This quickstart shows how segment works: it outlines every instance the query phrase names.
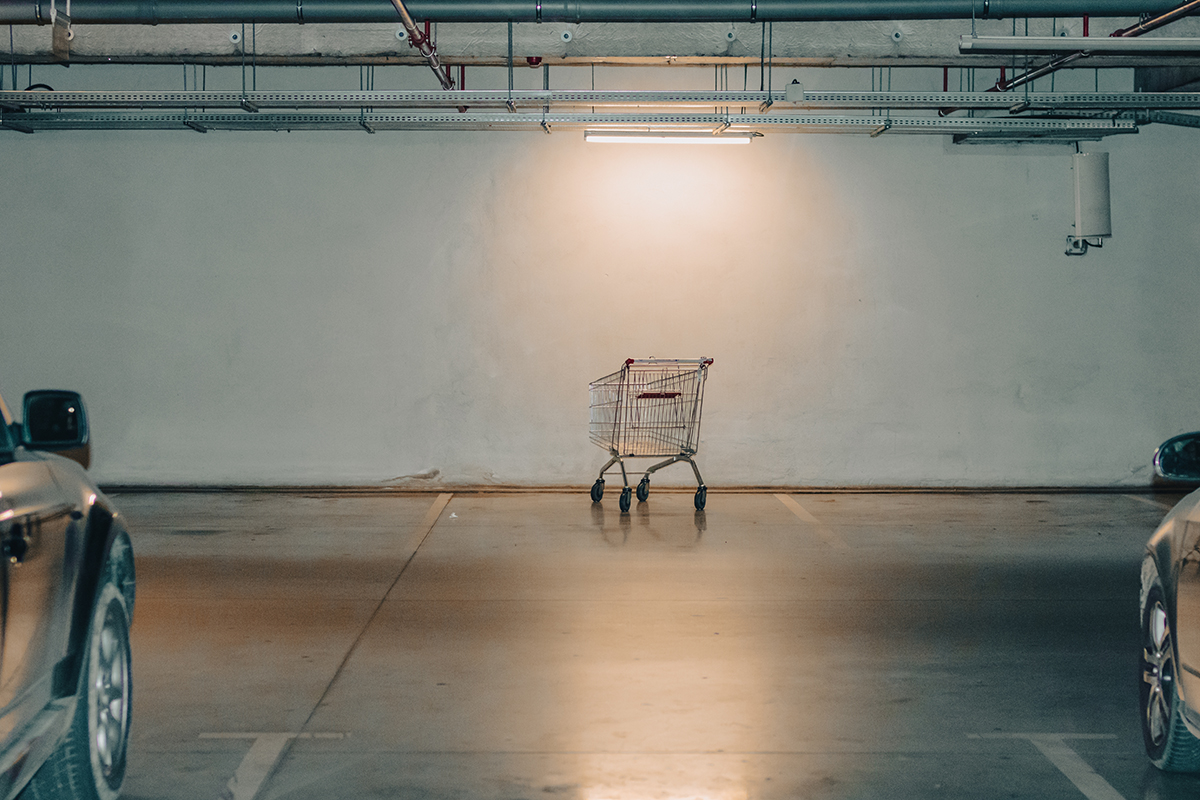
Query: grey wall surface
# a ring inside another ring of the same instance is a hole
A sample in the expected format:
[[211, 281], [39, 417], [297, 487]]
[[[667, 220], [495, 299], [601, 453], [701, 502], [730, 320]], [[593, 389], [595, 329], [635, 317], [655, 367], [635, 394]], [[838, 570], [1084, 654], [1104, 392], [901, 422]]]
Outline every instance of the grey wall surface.
[[[587, 441], [588, 381], [617, 369], [627, 356], [712, 357], [699, 458], [709, 485], [1143, 485], [1153, 445], [1171, 434], [1200, 427], [1194, 310], [1200, 296], [1197, 132], [1156, 126], [1084, 148], [1111, 152], [1113, 239], [1081, 259], [1062, 254], [1074, 215], [1069, 148], [956, 147], [939, 138], [771, 136], [743, 148], [606, 147], [584, 143], [581, 134], [457, 133], [97, 133], [0, 135], [0, 386], [12, 405], [28, 388], [69, 387], [83, 391], [93, 418], [96, 478], [107, 483], [430, 484], [411, 475], [438, 470], [436, 484], [587, 484], [606, 455]], [[662, 483], [690, 481], [686, 467], [661, 472]]]

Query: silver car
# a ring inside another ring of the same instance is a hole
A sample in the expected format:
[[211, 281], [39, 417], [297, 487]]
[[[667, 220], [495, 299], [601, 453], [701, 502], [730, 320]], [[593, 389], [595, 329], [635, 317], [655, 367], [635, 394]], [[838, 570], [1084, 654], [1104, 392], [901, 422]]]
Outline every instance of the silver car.
[[48, 390], [27, 393], [24, 398], [22, 421], [18, 423], [0, 398], [0, 568], [3, 572], [2, 594], [3, 640], [0, 652], [0, 798], [84, 800], [112, 800], [118, 796], [124, 777], [131, 708], [131, 656], [129, 630], [134, 601], [134, 560], [129, 538], [121, 517], [84, 471], [90, 454], [86, 411], [78, 393]]

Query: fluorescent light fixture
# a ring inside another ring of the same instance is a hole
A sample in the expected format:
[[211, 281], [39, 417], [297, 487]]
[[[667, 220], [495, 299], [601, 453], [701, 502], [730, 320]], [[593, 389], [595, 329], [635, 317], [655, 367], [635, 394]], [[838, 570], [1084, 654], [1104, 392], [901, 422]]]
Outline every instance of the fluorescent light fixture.
[[732, 133], [713, 134], [708, 132], [632, 131], [584, 131], [584, 141], [598, 143], [641, 144], [691, 144], [714, 145], [748, 144], [756, 135], [751, 133]]
[[978, 37], [964, 35], [960, 37], [959, 53], [1034, 53], [1049, 54], [1073, 52], [1143, 54], [1191, 54], [1200, 53], [1200, 38], [1128, 37], [1040, 37], [1033, 36]]

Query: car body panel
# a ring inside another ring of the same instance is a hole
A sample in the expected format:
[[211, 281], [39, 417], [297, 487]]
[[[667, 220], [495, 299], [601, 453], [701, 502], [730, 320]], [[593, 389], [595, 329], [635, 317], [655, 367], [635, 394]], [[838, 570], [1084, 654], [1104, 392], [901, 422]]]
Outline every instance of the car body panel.
[[5, 598], [3, 648], [0, 652], [0, 738], [27, 724], [51, 699], [54, 666], [66, 655], [70, 610], [68, 598], [72, 587], [65, 578], [65, 552], [77, 550], [80, 537], [79, 524], [84, 512], [65, 498], [49, 464], [42, 459], [20, 459], [0, 468], [0, 491], [12, 514], [0, 532], [0, 541], [8, 547], [25, 549], [19, 556], [4, 550]]
[[[134, 587], [132, 553], [127, 534], [111, 505], [77, 461], [21, 445], [9, 407], [0, 398], [0, 578], [0, 763], [0, 799], [13, 800], [66, 736], [76, 711], [83, 655], [92, 611], [105, 566], [122, 576], [120, 582], [131, 614]], [[119, 564], [113, 567], [110, 552]]]
[[1147, 553], [1155, 559], [1167, 606], [1168, 618], [1174, 634], [1175, 658], [1178, 665], [1176, 690], [1183, 702], [1184, 719], [1193, 734], [1200, 738], [1200, 489], [1181, 499], [1165, 517], [1147, 544]]

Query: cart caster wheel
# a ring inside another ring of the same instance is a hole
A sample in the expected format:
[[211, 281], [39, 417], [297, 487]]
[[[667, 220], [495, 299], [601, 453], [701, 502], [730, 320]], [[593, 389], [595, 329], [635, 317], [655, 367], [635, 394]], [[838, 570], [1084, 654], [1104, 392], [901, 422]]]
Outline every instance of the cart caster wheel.
[[694, 499], [694, 505], [697, 510], [703, 510], [705, 507], [707, 490], [705, 486], [702, 486], [697, 489]]
[[639, 502], [643, 502], [647, 500], [649, 493], [649, 479], [643, 478], [636, 488], [636, 495]]
[[621, 512], [628, 512], [631, 505], [631, 496], [632, 492], [629, 487], [625, 487], [622, 491], [619, 500], [619, 505]]
[[602, 498], [604, 490], [604, 482], [602, 479], [598, 479], [591, 488], [590, 495], [593, 502], [600, 502]]

